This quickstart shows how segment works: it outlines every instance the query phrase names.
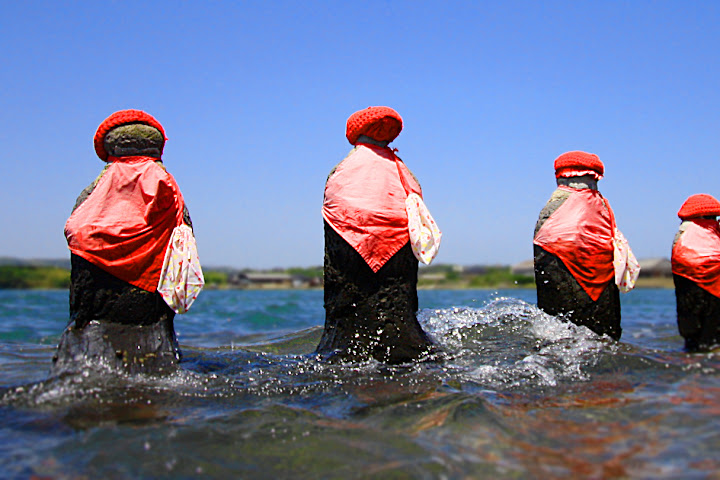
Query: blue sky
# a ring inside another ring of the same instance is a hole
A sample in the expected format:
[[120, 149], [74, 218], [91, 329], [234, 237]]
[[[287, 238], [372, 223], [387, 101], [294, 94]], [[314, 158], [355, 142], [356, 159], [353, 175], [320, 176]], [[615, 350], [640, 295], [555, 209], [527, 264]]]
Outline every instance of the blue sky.
[[169, 138], [163, 160], [180, 185], [191, 212], [204, 266], [264, 267], [321, 265], [323, 246], [321, 207], [324, 182], [330, 169], [350, 151], [344, 132], [346, 118], [356, 110], [372, 105], [390, 105], [403, 116], [405, 128], [393, 145], [421, 182], [427, 204], [445, 234], [437, 263], [514, 263], [532, 257], [532, 231], [539, 212], [554, 188], [553, 160], [564, 151], [580, 149], [598, 154], [607, 168], [599, 187], [614, 208], [618, 223], [639, 258], [669, 255], [680, 205], [692, 193], [708, 193], [720, 198], [720, 2], [551, 2], [453, 2], [383, 1], [355, 2], [9, 2], [0, 2], [0, 163], [2, 167], [0, 256], [52, 258], [69, 256], [62, 230], [77, 195], [101, 171], [102, 163], [94, 154], [91, 140], [99, 123], [115, 110], [138, 107], [161, 121]]

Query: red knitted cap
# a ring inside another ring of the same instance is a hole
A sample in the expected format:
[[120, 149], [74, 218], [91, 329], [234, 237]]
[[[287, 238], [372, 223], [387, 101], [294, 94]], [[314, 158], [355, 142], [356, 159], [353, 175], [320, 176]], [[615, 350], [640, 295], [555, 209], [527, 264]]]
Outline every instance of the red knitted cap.
[[589, 169], [598, 172], [601, 176], [604, 175], [604, 166], [597, 155], [579, 151], [572, 151], [564, 153], [555, 159], [554, 166], [557, 178], [559, 175], [559, 170], [566, 168], [580, 168]]
[[712, 196], [707, 194], [697, 194], [689, 197], [683, 204], [678, 212], [678, 217], [683, 220], [705, 216], [720, 216], [720, 202]]
[[385, 141], [390, 142], [398, 136], [403, 127], [402, 117], [393, 109], [389, 107], [378, 106], [376, 107], [371, 107], [355, 112], [348, 118], [346, 128], [346, 136], [350, 143], [354, 145], [360, 135], [365, 135], [373, 139], [381, 142]]
[[108, 117], [101, 123], [96, 132], [94, 138], [94, 148], [99, 158], [106, 162], [109, 156], [104, 147], [104, 139], [106, 134], [112, 129], [122, 125], [139, 123], [148, 125], [157, 129], [161, 132], [164, 140], [167, 140], [164, 130], [160, 123], [153, 117], [149, 114], [140, 110], [129, 109], [119, 111], [114, 113]]

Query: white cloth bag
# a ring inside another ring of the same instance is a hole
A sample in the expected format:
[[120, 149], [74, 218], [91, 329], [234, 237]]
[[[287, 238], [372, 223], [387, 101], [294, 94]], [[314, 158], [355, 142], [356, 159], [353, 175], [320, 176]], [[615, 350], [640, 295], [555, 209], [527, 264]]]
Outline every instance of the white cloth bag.
[[422, 199], [417, 193], [410, 193], [407, 198], [405, 203], [408, 219], [408, 224], [411, 247], [416, 258], [424, 264], [429, 265], [438, 253], [441, 240], [442, 234]]
[[196, 242], [191, 228], [183, 224], [174, 229], [166, 252], [158, 286], [158, 291], [166, 303], [177, 313], [181, 314], [187, 312], [202, 289], [205, 282], [198, 256]]
[[615, 282], [621, 292], [626, 293], [633, 289], [640, 272], [640, 266], [630, 247], [628, 242], [622, 233], [615, 226], [613, 239], [614, 253], [613, 261], [615, 274]]

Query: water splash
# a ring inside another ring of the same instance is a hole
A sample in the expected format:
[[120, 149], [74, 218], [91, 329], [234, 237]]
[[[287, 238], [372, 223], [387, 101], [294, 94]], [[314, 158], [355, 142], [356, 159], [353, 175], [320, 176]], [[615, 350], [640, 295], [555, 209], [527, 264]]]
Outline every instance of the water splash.
[[172, 375], [158, 377], [111, 372], [107, 366], [87, 364], [78, 374], [64, 376], [7, 390], [0, 403], [42, 407], [65, 404], [94, 398], [100, 400], [110, 397], [112, 402], [127, 401], [126, 392], [133, 391], [148, 395], [170, 395], [180, 399], [274, 398], [289, 402], [306, 395], [325, 396], [336, 397], [359, 391], [356, 387], [387, 379], [401, 392], [419, 376], [424, 376], [421, 384], [467, 385], [483, 389], [533, 388], [555, 386], [564, 381], [585, 381], [589, 370], [601, 355], [613, 354], [614, 343], [598, 336], [587, 329], [546, 314], [530, 304], [514, 298], [499, 297], [478, 308], [461, 307], [420, 311], [419, 318], [422, 326], [443, 351], [441, 361], [393, 367], [389, 367], [373, 361], [350, 364], [327, 364], [311, 353], [321, 330], [314, 328], [258, 343], [256, 336], [248, 336], [245, 344], [192, 350], [186, 348], [182, 368]]
[[588, 329], [546, 314], [533, 305], [517, 299], [501, 297], [490, 302], [482, 308], [457, 308], [422, 311], [420, 317], [421, 323], [435, 341], [444, 348], [451, 360], [445, 368], [448, 372], [465, 380], [494, 388], [554, 386], [565, 380], [583, 381], [588, 377], [587, 368], [595, 364], [600, 356], [612, 352], [614, 345], [609, 339], [599, 337]]

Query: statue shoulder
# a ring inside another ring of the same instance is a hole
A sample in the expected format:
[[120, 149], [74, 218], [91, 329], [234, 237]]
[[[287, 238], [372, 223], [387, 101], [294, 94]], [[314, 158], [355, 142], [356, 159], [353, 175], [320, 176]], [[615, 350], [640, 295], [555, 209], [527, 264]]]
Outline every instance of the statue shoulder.
[[353, 153], [357, 151], [357, 147], [354, 147], [339, 163], [334, 166], [328, 175], [326, 179], [326, 183], [336, 172], [340, 165], [348, 159]]
[[554, 212], [568, 199], [572, 192], [558, 188], [553, 192], [548, 201], [541, 211], [535, 227], [534, 235], [536, 236], [541, 227]]
[[103, 175], [106, 173], [110, 166], [109, 162], [103, 169], [93, 182], [81, 192], [77, 199], [72, 211], [74, 212], [90, 195], [93, 192]]

